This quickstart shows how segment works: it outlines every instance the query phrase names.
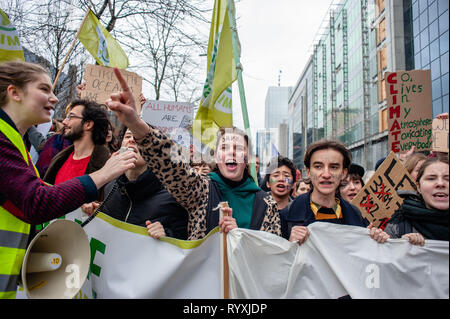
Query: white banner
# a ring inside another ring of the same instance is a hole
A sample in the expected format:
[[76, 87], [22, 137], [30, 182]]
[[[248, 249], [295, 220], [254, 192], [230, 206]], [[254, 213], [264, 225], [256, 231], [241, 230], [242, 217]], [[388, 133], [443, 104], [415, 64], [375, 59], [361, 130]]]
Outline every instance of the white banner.
[[[302, 246], [266, 232], [241, 229], [236, 229], [227, 234], [231, 298], [271, 299], [306, 298], [334, 299], [348, 295], [354, 298], [388, 299], [409, 298], [449, 298], [449, 242], [443, 241], [426, 240], [424, 246], [415, 246], [402, 239], [389, 239], [385, 244], [379, 244], [370, 238], [368, 228], [339, 225], [317, 221], [309, 226], [310, 236]], [[222, 299], [222, 285], [220, 255], [220, 235], [217, 226], [204, 240], [184, 241], [171, 238], [154, 239], [149, 236], [146, 228], [122, 222], [100, 213], [84, 229], [90, 241], [91, 256], [90, 273], [83, 287], [75, 298], [156, 299]], [[78, 210], [66, 215], [66, 219], [74, 220], [79, 223], [86, 218]], [[17, 298], [26, 298], [23, 290], [19, 289]]]
[[221, 294], [220, 286], [219, 243], [219, 235], [216, 231], [203, 240], [193, 241], [185, 241], [168, 238], [156, 240], [149, 236], [146, 228], [125, 223], [100, 213], [88, 224], [84, 228], [89, 238], [91, 246], [91, 273], [81, 292], [77, 297], [112, 298], [152, 298], [197, 299], [220, 298]]
[[449, 298], [449, 242], [445, 241], [426, 240], [424, 246], [415, 246], [402, 239], [389, 239], [385, 244], [379, 244], [369, 236], [369, 230], [361, 227], [339, 225], [321, 222], [309, 225], [310, 235], [305, 244], [299, 245], [269, 233], [240, 229], [231, 231], [228, 236], [228, 243], [230, 275], [230, 293], [233, 298], [337, 298], [349, 295], [353, 298], [381, 298], [385, 299], [416, 298]]

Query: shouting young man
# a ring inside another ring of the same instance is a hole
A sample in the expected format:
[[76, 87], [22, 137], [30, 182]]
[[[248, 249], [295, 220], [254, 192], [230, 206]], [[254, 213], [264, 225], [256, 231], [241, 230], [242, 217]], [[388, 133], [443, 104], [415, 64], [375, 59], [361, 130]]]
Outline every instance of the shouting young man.
[[[338, 224], [367, 227], [368, 222], [363, 219], [359, 210], [343, 199], [337, 194], [337, 190], [342, 180], [346, 178], [352, 158], [348, 149], [341, 143], [337, 141], [321, 140], [310, 145], [307, 150], [304, 159], [304, 164], [306, 168], [307, 174], [310, 179], [313, 186], [313, 190], [296, 198], [289, 206], [280, 213], [282, 224], [282, 236], [291, 241], [296, 241], [300, 244], [304, 243], [309, 235], [308, 225], [316, 221], [329, 222]], [[370, 236], [378, 242], [384, 242], [390, 237], [380, 229], [374, 228], [371, 223], [368, 227], [370, 230]]]

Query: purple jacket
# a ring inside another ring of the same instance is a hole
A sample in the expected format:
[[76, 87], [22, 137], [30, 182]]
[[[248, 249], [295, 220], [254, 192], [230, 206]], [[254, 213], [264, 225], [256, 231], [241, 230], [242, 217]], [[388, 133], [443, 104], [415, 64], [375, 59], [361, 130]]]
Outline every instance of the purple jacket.
[[[29, 156], [29, 166], [24, 160], [18, 149], [8, 140], [4, 134], [0, 132], [0, 204], [18, 218], [30, 224], [38, 224], [46, 222], [59, 217], [72, 211], [79, 207], [84, 203], [94, 201], [97, 197], [97, 190], [96, 186], [90, 177], [86, 175], [72, 179], [58, 185], [52, 186], [47, 185], [37, 176], [32, 164], [31, 158]], [[16, 126], [5, 112], [0, 109], [0, 117], [12, 127], [17, 130]]]

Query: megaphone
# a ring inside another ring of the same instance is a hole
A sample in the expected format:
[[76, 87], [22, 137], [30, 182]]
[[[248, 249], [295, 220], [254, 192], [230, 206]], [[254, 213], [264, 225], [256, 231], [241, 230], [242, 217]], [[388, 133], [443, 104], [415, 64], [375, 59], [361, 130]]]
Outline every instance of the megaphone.
[[90, 248], [89, 241], [82, 227], [73, 221], [67, 220], [55, 220], [40, 232], [36, 236], [31, 242], [25, 254], [22, 265], [21, 275], [23, 288], [29, 298], [34, 299], [72, 299], [78, 292], [81, 288], [88, 274], [90, 261]]

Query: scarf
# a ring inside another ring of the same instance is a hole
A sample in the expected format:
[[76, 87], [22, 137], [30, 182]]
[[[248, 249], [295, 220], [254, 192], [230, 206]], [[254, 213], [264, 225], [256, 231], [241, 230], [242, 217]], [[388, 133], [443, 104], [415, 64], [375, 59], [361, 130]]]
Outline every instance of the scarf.
[[236, 219], [236, 222], [239, 228], [249, 229], [250, 227], [254, 201], [256, 193], [261, 190], [248, 175], [244, 173], [242, 180], [238, 182], [231, 181], [222, 176], [219, 171], [209, 173], [209, 177], [217, 184], [221, 193], [223, 201], [227, 201], [229, 205], [233, 210], [232, 217]]
[[427, 208], [421, 198], [408, 197], [404, 201], [401, 207], [395, 213], [392, 217], [389, 223], [398, 224], [406, 221], [421, 234], [427, 239], [440, 240], [449, 240], [448, 226], [449, 222], [449, 211], [431, 209]]

